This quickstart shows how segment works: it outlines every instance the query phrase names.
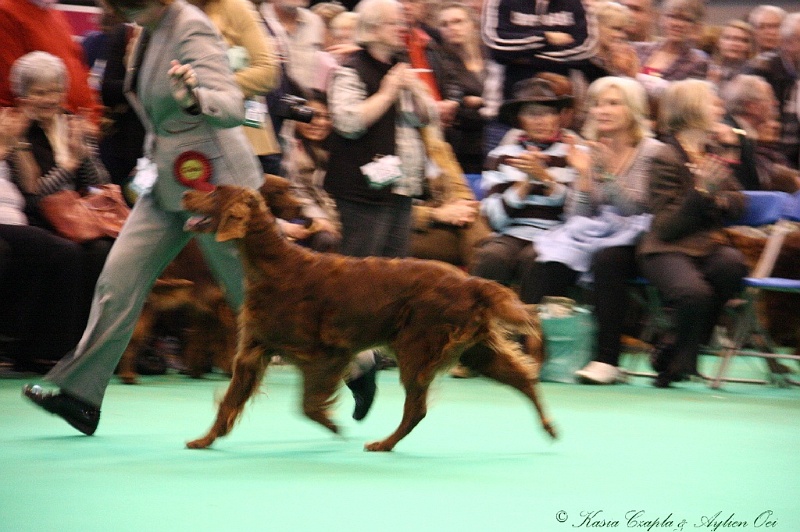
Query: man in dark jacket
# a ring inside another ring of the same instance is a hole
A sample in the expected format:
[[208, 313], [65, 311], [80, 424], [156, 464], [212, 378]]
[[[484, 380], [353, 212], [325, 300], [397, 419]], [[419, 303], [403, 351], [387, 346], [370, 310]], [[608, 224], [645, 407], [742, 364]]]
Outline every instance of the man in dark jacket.
[[598, 41], [598, 29], [595, 17], [589, 15], [583, 0], [487, 0], [483, 8], [481, 29], [484, 42], [490, 49], [492, 57], [499, 63], [505, 65], [504, 98], [509, 99], [513, 96], [512, 88], [518, 81], [529, 78], [542, 70], [567, 75], [572, 68], [584, 71], [589, 82], [601, 74], [594, 72], [588, 61], [595, 53]]

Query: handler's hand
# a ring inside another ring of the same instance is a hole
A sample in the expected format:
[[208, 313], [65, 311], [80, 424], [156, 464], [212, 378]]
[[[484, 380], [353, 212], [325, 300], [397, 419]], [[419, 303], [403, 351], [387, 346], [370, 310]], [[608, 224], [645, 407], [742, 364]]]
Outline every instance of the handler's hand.
[[198, 86], [198, 82], [196, 74], [190, 64], [181, 64], [176, 60], [172, 60], [170, 68], [168, 72], [173, 96], [180, 106], [185, 109], [192, 107], [198, 103], [197, 99], [193, 91]]

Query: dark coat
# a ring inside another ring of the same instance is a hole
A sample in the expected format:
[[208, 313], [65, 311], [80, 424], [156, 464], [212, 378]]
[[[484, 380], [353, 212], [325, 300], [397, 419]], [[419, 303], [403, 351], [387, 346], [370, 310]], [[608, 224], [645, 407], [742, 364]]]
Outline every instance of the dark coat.
[[698, 257], [705, 256], [726, 240], [723, 230], [724, 222], [738, 218], [743, 214], [746, 201], [738, 181], [731, 176], [723, 182], [721, 187], [713, 195], [696, 189], [695, 178], [687, 165], [689, 157], [674, 137], [669, 136], [663, 139], [664, 143], [653, 156], [650, 186], [650, 207], [654, 217], [650, 231], [644, 235], [636, 252], [641, 255], [676, 252]]

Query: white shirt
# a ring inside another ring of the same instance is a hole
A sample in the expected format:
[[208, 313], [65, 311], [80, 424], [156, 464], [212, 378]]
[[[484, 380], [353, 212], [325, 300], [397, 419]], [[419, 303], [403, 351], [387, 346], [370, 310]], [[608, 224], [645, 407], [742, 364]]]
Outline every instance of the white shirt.
[[9, 180], [10, 173], [6, 160], [0, 161], [0, 224], [13, 225], [28, 225], [28, 220], [24, 213], [25, 202], [24, 198], [14, 183]]

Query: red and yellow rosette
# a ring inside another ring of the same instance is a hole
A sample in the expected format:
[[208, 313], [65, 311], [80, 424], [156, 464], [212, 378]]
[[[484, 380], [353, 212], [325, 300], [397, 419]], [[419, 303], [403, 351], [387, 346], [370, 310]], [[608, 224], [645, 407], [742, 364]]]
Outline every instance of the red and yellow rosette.
[[209, 158], [204, 154], [198, 151], [187, 151], [180, 154], [175, 161], [173, 171], [176, 178], [182, 185], [201, 191], [210, 191], [214, 189], [214, 185], [209, 182], [213, 172], [213, 167]]

